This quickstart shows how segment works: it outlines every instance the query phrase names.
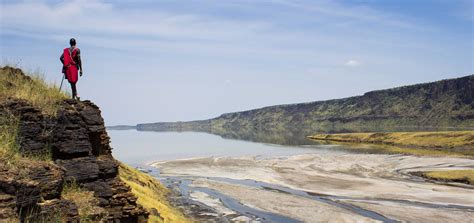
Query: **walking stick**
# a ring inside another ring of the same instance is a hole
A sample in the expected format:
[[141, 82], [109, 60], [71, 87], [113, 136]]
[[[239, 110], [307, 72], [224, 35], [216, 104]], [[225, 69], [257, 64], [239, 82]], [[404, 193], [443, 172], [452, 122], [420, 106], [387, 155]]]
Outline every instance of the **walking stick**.
[[63, 74], [63, 76], [60, 86], [59, 90], [60, 92], [63, 84], [63, 82], [65, 78], [65, 74]]

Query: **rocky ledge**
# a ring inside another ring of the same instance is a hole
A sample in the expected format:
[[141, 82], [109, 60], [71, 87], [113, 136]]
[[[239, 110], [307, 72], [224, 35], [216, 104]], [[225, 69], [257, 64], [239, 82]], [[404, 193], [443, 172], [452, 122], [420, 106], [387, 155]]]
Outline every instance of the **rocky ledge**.
[[118, 222], [145, 222], [148, 216], [147, 211], [136, 203], [137, 199], [131, 192], [130, 188], [118, 178], [118, 163], [111, 154], [110, 140], [107, 134], [99, 108], [90, 101], [84, 101], [66, 100], [61, 103], [57, 116], [53, 118], [43, 116], [40, 110], [31, 105], [26, 100], [8, 99], [0, 102], [0, 116], [4, 118], [14, 117], [19, 120], [19, 131], [20, 153], [34, 155], [47, 154], [53, 161], [39, 161], [33, 160], [22, 164], [21, 170], [9, 168], [5, 165], [0, 165], [0, 223], [7, 219], [20, 219], [24, 221], [32, 217], [36, 219], [57, 214], [64, 220], [68, 222], [80, 222], [78, 207], [73, 201], [63, 199], [61, 195], [65, 183], [74, 183], [87, 190], [92, 191], [104, 213], [96, 214], [88, 218], [95, 221]]

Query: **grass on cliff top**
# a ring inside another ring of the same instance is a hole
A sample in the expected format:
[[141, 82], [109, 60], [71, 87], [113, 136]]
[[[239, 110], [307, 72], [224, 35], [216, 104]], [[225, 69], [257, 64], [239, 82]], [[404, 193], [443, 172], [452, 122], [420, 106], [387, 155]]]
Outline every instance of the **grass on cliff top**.
[[[122, 181], [131, 187], [133, 194], [138, 198], [137, 202], [150, 212], [149, 222], [178, 222], [183, 223], [192, 221], [184, 216], [178, 209], [172, 207], [166, 198], [169, 192], [169, 190], [161, 184], [158, 180], [147, 174], [121, 163], [119, 167], [119, 175]], [[155, 209], [160, 214], [156, 215]]]
[[423, 176], [427, 178], [436, 180], [441, 181], [456, 182], [467, 183], [473, 185], [474, 185], [474, 170], [470, 169], [472, 170], [451, 170], [431, 171], [423, 173]]
[[[40, 109], [45, 115], [52, 116], [56, 114], [58, 107], [58, 102], [68, 97], [63, 92], [59, 92], [59, 89], [53, 85], [47, 84], [39, 74], [32, 74], [26, 77], [22, 70], [8, 66], [0, 68], [0, 104], [9, 98], [23, 99], [28, 101], [33, 105]], [[31, 160], [40, 161], [51, 161], [51, 154], [20, 154], [20, 139], [18, 138], [19, 130], [19, 121], [17, 117], [7, 114], [0, 114], [0, 168], [5, 168], [12, 171], [22, 172], [22, 164], [30, 162]]]
[[45, 115], [54, 116], [58, 109], [59, 102], [69, 97], [67, 94], [59, 90], [58, 86], [46, 82], [43, 76], [39, 72], [31, 73], [26, 73], [19, 69], [7, 66], [0, 68], [0, 102], [9, 98], [14, 98], [27, 100], [33, 105], [41, 110]]
[[320, 134], [309, 136], [310, 139], [336, 142], [355, 143], [380, 144], [390, 146], [381, 146], [380, 149], [397, 153], [401, 153], [419, 155], [455, 155], [474, 156], [474, 131], [445, 131], [441, 132], [403, 132], [381, 133], [355, 133], [333, 134]]

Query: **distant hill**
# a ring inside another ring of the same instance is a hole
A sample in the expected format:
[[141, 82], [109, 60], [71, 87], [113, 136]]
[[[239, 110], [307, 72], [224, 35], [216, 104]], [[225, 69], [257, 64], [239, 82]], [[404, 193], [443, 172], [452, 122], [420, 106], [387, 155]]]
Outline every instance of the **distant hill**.
[[105, 127], [109, 130], [129, 130], [136, 129], [136, 126], [124, 125], [118, 125], [114, 126], [107, 126]]
[[406, 131], [422, 129], [447, 129], [454, 128], [469, 129], [474, 128], [474, 74], [463, 77], [433, 82], [400, 87], [384, 90], [371, 91], [360, 96], [332, 100], [273, 106], [239, 112], [227, 113], [215, 118], [207, 120], [187, 122], [177, 122], [138, 124], [135, 128], [142, 131], [203, 131], [221, 135], [225, 137], [238, 138], [244, 137], [250, 133], [263, 135], [284, 133], [311, 134], [319, 132], [347, 132], [386, 131]]

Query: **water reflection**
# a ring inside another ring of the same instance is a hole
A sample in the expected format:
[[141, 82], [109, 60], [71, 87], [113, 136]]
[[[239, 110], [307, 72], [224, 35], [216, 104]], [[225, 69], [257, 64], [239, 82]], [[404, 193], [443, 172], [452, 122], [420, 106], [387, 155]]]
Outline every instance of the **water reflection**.
[[[306, 136], [317, 133], [359, 132], [408, 131], [432, 131], [447, 130], [440, 128], [421, 128], [415, 127], [411, 128], [405, 127], [398, 129], [393, 128], [388, 129], [380, 128], [376, 129], [362, 128], [339, 128], [314, 129], [310, 131], [299, 130], [259, 130], [239, 129], [229, 130], [216, 129], [203, 131], [202, 128], [197, 131], [165, 131], [121, 130], [108, 130], [114, 149], [114, 154], [118, 159], [130, 164], [141, 164], [152, 161], [214, 156], [283, 156], [307, 153], [397, 153], [398, 150], [382, 148], [380, 145], [332, 145], [327, 142], [315, 141], [307, 139]], [[361, 146], [365, 148], [355, 148]]]
[[332, 126], [321, 128], [311, 128], [313, 129], [299, 128], [295, 129], [289, 128], [285, 128], [284, 130], [274, 129], [241, 128], [227, 128], [223, 129], [207, 128], [202, 128], [202, 124], [199, 128], [189, 128], [189, 126], [184, 129], [174, 128], [155, 130], [157, 129], [139, 129], [136, 131], [168, 132], [201, 132], [208, 133], [220, 136], [226, 139], [232, 139], [271, 144], [288, 145], [317, 145], [322, 143], [311, 140], [309, 140], [305, 137], [313, 134], [324, 133], [340, 133], [363, 132], [400, 132], [423, 131], [443, 131], [466, 130], [474, 130], [469, 128], [439, 127], [402, 126], [400, 127], [386, 127], [382, 126], [376, 127], [354, 126], [350, 127]]
[[113, 150], [113, 154], [117, 159], [129, 164], [141, 164], [154, 161], [160, 161], [212, 156], [219, 157], [224, 157], [233, 156], [237, 157], [244, 156], [268, 157], [279, 156], [287, 156], [308, 153], [342, 153], [344, 152], [334, 150], [332, 145], [325, 145], [302, 138], [300, 142], [305, 142], [305, 146], [293, 145], [280, 145], [273, 143], [260, 143], [226, 138], [216, 135], [200, 132], [151, 132], [131, 130], [109, 130], [108, 132], [111, 138]]

